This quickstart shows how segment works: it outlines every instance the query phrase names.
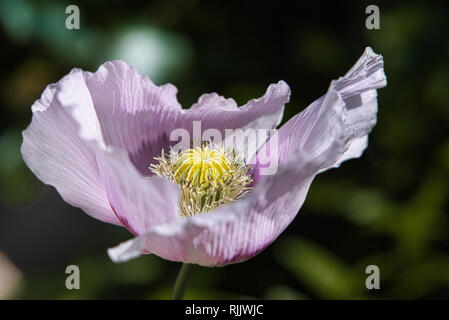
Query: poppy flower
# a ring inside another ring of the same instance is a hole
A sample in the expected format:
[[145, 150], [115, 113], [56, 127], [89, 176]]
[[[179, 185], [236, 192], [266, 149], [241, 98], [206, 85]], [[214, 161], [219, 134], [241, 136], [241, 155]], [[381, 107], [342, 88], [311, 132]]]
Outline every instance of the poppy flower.
[[[317, 174], [340, 165], [343, 161], [360, 156], [368, 144], [368, 135], [377, 121], [377, 89], [386, 85], [382, 56], [367, 48], [355, 65], [342, 77], [332, 81], [326, 93], [280, 127], [274, 134], [256, 142], [248, 138], [243, 152], [237, 148], [220, 146], [205, 138], [195, 145], [192, 138], [176, 151], [173, 132], [195, 135], [195, 123], [201, 123], [201, 138], [206, 132], [224, 135], [229, 130], [241, 133], [248, 129], [270, 132], [280, 124], [285, 106], [290, 99], [290, 87], [283, 81], [270, 85], [263, 96], [239, 108], [233, 99], [227, 99], [214, 93], [202, 95], [190, 109], [183, 109], [176, 98], [177, 88], [170, 84], [158, 86], [123, 61], [106, 62], [94, 73], [74, 69], [57, 83], [50, 84], [32, 107], [32, 122], [23, 133], [22, 155], [29, 168], [43, 182], [54, 187], [66, 202], [81, 209], [94, 218], [124, 227], [135, 237], [107, 251], [113, 261], [124, 261], [143, 254], [154, 254], [168, 260], [210, 266], [221, 266], [246, 260], [261, 252], [277, 238], [293, 220], [304, 202], [310, 185]], [[268, 175], [264, 158], [268, 153], [277, 166]]]

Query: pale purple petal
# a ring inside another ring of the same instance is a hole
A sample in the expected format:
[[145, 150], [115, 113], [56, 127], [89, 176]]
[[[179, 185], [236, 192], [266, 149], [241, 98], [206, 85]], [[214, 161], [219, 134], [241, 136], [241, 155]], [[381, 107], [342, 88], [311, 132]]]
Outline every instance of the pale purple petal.
[[282, 143], [279, 148], [281, 163], [290, 156], [293, 148], [307, 153], [312, 157], [317, 156], [329, 147], [338, 145], [342, 147], [341, 153], [337, 154], [335, 158], [328, 159], [321, 169], [323, 170], [340, 165], [342, 161], [360, 156], [367, 145], [367, 136], [377, 122], [377, 89], [386, 86], [386, 78], [383, 69], [383, 61], [382, 56], [374, 53], [371, 48], [367, 48], [362, 56], [345, 76], [333, 81], [330, 86], [327, 94], [314, 102], [302, 112], [288, 121], [279, 131], [279, 139]]
[[[121, 224], [111, 209], [104, 189], [101, 183], [95, 153], [89, 146], [84, 138], [97, 141], [101, 147], [102, 141], [97, 122], [90, 97], [79, 70], [75, 69], [59, 82], [48, 86], [43, 93], [41, 99], [36, 101], [32, 107], [33, 115], [31, 123], [23, 133], [23, 142], [21, 149], [24, 161], [36, 176], [45, 183], [54, 186], [66, 202], [80, 208], [93, 217], [106, 222], [117, 224]], [[76, 118], [84, 124], [80, 126]]]
[[155, 156], [159, 156], [163, 148], [168, 149], [170, 132], [177, 127], [178, 118], [184, 113], [176, 98], [177, 88], [170, 84], [156, 86], [148, 77], [138, 74], [135, 68], [122, 61], [113, 61], [103, 64], [96, 73], [84, 72], [84, 78], [92, 99], [100, 124], [105, 144], [127, 151], [136, 168], [144, 175], [150, 175], [149, 166]]
[[[233, 99], [227, 99], [214, 93], [202, 95], [197, 103], [190, 108], [183, 118], [183, 122], [182, 127], [191, 128], [192, 121], [201, 121], [201, 125], [202, 133], [210, 129], [219, 131], [221, 135], [221, 139], [228, 147], [232, 147], [241, 151], [247, 160], [251, 159], [257, 151], [266, 141], [269, 136], [268, 131], [277, 127], [282, 120], [285, 104], [290, 100], [290, 87], [283, 81], [279, 81], [278, 83], [270, 85], [263, 96], [259, 98], [251, 100], [239, 108]], [[247, 133], [254, 133], [253, 129], [258, 129], [259, 135]], [[265, 135], [259, 134], [263, 129], [267, 132]]]
[[175, 221], [179, 221], [180, 217], [178, 206], [179, 192], [178, 188], [166, 179], [157, 176], [147, 177], [142, 176], [131, 162], [127, 154], [121, 150], [114, 150], [110, 148], [106, 150], [97, 149], [97, 158], [100, 170], [100, 175], [106, 191], [111, 207], [123, 225], [135, 235], [141, 234], [157, 225], [164, 224]]
[[[75, 69], [58, 83], [47, 88], [40, 99], [31, 107], [34, 113], [32, 123], [24, 133], [24, 140], [22, 148], [23, 156], [30, 169], [44, 182], [53, 185], [67, 202], [82, 209], [94, 217], [107, 222], [123, 225], [135, 234], [140, 234], [155, 225], [178, 219], [177, 205], [178, 195], [176, 187], [165, 180], [157, 177], [145, 178], [130, 161], [135, 159], [130, 151], [136, 145], [132, 139], [146, 138], [148, 132], [161, 132], [147, 126], [138, 111], [139, 102], [135, 102], [136, 97], [125, 99], [126, 106], [137, 109], [128, 109], [124, 114], [119, 111], [102, 109], [101, 95], [108, 97], [130, 96], [132, 93], [116, 74], [104, 70], [108, 69], [121, 68], [141, 80], [148, 99], [173, 106], [174, 93], [171, 95], [164, 91], [176, 90], [169, 85], [157, 88], [146, 78], [140, 76], [131, 68], [122, 62], [108, 63], [101, 67], [95, 77], [80, 70]], [[163, 108], [167, 111], [170, 107], [154, 103], [151, 112], [157, 112], [157, 108]], [[156, 125], [156, 119], [162, 120], [163, 114], [154, 114], [150, 123]], [[145, 170], [149, 172], [150, 159], [145, 159]], [[104, 75], [117, 76], [113, 80], [103, 80]], [[104, 87], [94, 87], [101, 80], [105, 81]], [[117, 90], [116, 95], [101, 90]], [[95, 90], [95, 107], [91, 94]], [[86, 77], [91, 80], [89, 88], [86, 83]], [[125, 104], [119, 103], [115, 107], [120, 108]], [[128, 79], [132, 83], [136, 83], [137, 79]], [[159, 147], [154, 153], [160, 155]], [[117, 113], [124, 117], [114, 117]], [[117, 141], [123, 144], [114, 145]], [[131, 123], [132, 118], [138, 119]], [[102, 117], [100, 122], [97, 115]]]
[[283, 81], [279, 81], [278, 83], [270, 85], [263, 96], [259, 98], [251, 100], [239, 108], [233, 99], [227, 99], [214, 93], [210, 94], [205, 94], [200, 97], [198, 102], [191, 107], [184, 118], [185, 122], [189, 123], [194, 120], [201, 120], [203, 129], [213, 128], [222, 131], [226, 129], [243, 128], [247, 128], [268, 129], [277, 127], [282, 119], [285, 104], [289, 101], [290, 95], [290, 87]]

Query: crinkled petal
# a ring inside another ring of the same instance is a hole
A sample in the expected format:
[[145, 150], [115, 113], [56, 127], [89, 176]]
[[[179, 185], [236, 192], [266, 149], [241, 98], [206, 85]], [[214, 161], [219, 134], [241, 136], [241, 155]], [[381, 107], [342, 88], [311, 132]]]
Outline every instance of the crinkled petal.
[[[242, 107], [238, 107], [236, 103], [233, 99], [227, 99], [214, 93], [202, 95], [197, 103], [190, 108], [183, 118], [183, 122], [182, 127], [191, 128], [192, 121], [201, 121], [201, 131], [204, 132], [208, 130], [218, 131], [222, 137], [220, 142], [224, 142], [228, 146], [242, 151], [247, 160], [251, 159], [260, 147], [265, 143], [269, 136], [269, 130], [277, 127], [282, 120], [285, 104], [290, 100], [290, 87], [283, 81], [279, 81], [278, 83], [270, 85], [263, 96], [259, 98], [251, 100]], [[260, 134], [261, 130], [266, 130], [267, 134]], [[258, 133], [253, 130], [257, 129]]]
[[98, 117], [105, 144], [127, 151], [136, 168], [144, 175], [150, 175], [149, 166], [155, 156], [160, 156], [162, 148], [168, 148], [170, 132], [177, 127], [178, 119], [183, 112], [182, 108], [176, 98], [177, 90], [175, 86], [168, 84], [161, 86], [156, 86], [148, 77], [138, 74], [135, 68], [122, 61], [117, 60], [103, 64], [95, 73], [85, 72], [83, 73], [87, 87], [91, 95], [94, 107]]
[[280, 165], [290, 156], [293, 149], [306, 153], [311, 157], [317, 156], [331, 146], [337, 144], [342, 146], [342, 151], [323, 165], [321, 171], [338, 166], [344, 161], [354, 157], [359, 157], [367, 145], [368, 135], [376, 123], [377, 117], [377, 89], [386, 86], [386, 79], [383, 67], [383, 60], [382, 56], [374, 53], [371, 48], [367, 48], [362, 56], [345, 76], [332, 82], [326, 95], [320, 98], [314, 102], [302, 112], [291, 119], [279, 130], [279, 141], [283, 141], [279, 147], [279, 159]]
[[[115, 224], [121, 224], [111, 209], [104, 189], [100, 179], [95, 153], [90, 147], [85, 139], [96, 140], [99, 146], [103, 144], [98, 124], [89, 94], [79, 70], [75, 69], [59, 82], [48, 86], [43, 93], [41, 98], [34, 103], [32, 107], [33, 114], [31, 123], [23, 133], [23, 143], [21, 147], [23, 158], [27, 165], [36, 176], [45, 183], [54, 186], [66, 202], [80, 208], [93, 217], [103, 221]], [[83, 126], [78, 125], [82, 122]]]
[[304, 201], [309, 187], [316, 174], [345, 160], [360, 154], [366, 146], [366, 137], [375, 123], [377, 104], [375, 109], [372, 91], [386, 85], [381, 55], [375, 55], [369, 47], [353, 68], [342, 78], [331, 83], [328, 93], [313, 103], [281, 128], [279, 134], [279, 168], [276, 174], [262, 177], [251, 194], [234, 204], [220, 208], [211, 213], [203, 214], [175, 223], [158, 226], [139, 236], [108, 251], [111, 258], [115, 261], [123, 261], [143, 253], [153, 253], [166, 259], [209, 266], [218, 266], [245, 260], [255, 255], [275, 240], [294, 218]]
[[127, 154], [122, 150], [116, 150], [109, 148], [106, 150], [97, 149], [97, 157], [100, 169], [100, 175], [106, 191], [112, 209], [119, 219], [122, 224], [135, 235], [141, 234], [155, 226], [180, 220], [178, 205], [179, 191], [177, 187], [166, 179], [157, 176], [147, 177], [142, 176], [131, 162]]
[[191, 107], [186, 114], [184, 121], [200, 120], [202, 123], [202, 129], [214, 128], [223, 131], [227, 129], [245, 128], [266, 129], [275, 128], [281, 121], [285, 104], [289, 101], [290, 95], [290, 87], [283, 81], [279, 81], [278, 83], [270, 85], [263, 96], [259, 98], [251, 100], [243, 106], [238, 107], [233, 99], [227, 99], [214, 93], [210, 94], [205, 94], [200, 97], [198, 102]]

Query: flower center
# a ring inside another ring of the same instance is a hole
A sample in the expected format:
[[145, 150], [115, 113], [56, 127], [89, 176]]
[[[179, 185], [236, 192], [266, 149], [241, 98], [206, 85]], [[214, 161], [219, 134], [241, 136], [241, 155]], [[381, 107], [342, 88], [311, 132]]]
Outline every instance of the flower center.
[[185, 181], [202, 188], [206, 189], [212, 184], [218, 183], [220, 179], [226, 178], [229, 174], [231, 170], [231, 164], [223, 153], [215, 150], [210, 150], [207, 146], [202, 148], [198, 147], [193, 149], [189, 149], [182, 152], [174, 164], [176, 181], [179, 184]]
[[165, 178], [179, 186], [181, 191], [179, 202], [180, 209], [182, 217], [189, 217], [204, 212], [211, 211], [220, 206], [238, 200], [248, 193], [251, 189], [249, 185], [253, 180], [250, 174], [251, 167], [245, 163], [244, 159], [239, 153], [232, 149], [225, 149], [222, 147], [213, 148], [208, 143], [202, 146], [178, 152], [171, 150], [169, 154], [162, 153], [160, 157], [154, 157], [159, 162], [150, 166], [150, 170], [154, 173]]

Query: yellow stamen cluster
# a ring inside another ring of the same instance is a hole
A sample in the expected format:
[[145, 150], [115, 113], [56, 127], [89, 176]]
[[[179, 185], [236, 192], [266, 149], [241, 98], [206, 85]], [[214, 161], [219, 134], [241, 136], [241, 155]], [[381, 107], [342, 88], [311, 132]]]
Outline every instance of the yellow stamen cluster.
[[226, 149], [222, 147], [213, 148], [209, 143], [202, 146], [178, 152], [171, 150], [169, 154], [162, 153], [160, 157], [154, 157], [159, 162], [150, 166], [150, 170], [157, 175], [164, 177], [173, 183], [177, 184], [181, 190], [179, 202], [180, 212], [183, 217], [187, 217], [195, 215], [199, 213], [211, 211], [218, 207], [241, 198], [251, 190], [249, 186], [252, 181], [250, 173], [251, 167], [246, 164], [242, 156], [237, 152], [230, 148]]

